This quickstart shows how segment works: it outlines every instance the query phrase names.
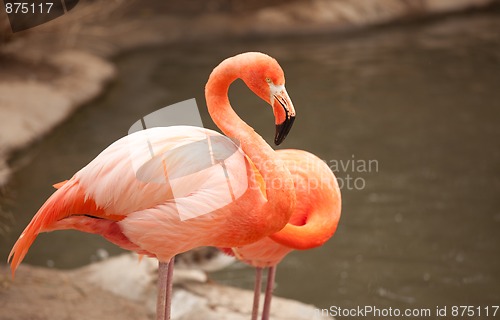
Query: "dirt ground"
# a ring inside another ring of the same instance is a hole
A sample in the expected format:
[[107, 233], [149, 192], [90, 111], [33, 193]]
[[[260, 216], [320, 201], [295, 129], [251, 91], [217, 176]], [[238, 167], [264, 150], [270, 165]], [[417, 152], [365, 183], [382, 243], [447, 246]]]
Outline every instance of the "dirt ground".
[[85, 281], [81, 281], [70, 273], [62, 271], [31, 267], [21, 265], [14, 280], [11, 276], [10, 271], [6, 266], [0, 266], [0, 320], [49, 320], [60, 319], [77, 320], [100, 319], [112, 320], [135, 319], [153, 319], [153, 315], [149, 314], [144, 304], [128, 300], [101, 289]]
[[[65, 271], [21, 265], [13, 279], [7, 266], [0, 266], [0, 320], [78, 320], [82, 319], [117, 320], [154, 319], [156, 296], [157, 263], [155, 259], [144, 258], [139, 264], [137, 254], [123, 254], [77, 269]], [[199, 270], [187, 269], [177, 266], [174, 275], [174, 290], [172, 298], [172, 319], [181, 320], [249, 320], [251, 312], [253, 292], [217, 284], [207, 280], [206, 275]], [[316, 312], [315, 307], [291, 300], [273, 296], [271, 315], [273, 320], [322, 320], [331, 319]]]

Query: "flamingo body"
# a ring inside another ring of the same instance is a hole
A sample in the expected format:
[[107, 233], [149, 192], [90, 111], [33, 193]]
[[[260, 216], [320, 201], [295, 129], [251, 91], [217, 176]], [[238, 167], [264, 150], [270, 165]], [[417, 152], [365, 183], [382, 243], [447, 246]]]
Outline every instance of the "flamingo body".
[[[260, 53], [245, 53], [225, 60], [212, 72], [206, 87], [207, 106], [214, 121], [227, 135], [242, 145], [237, 147], [233, 141], [214, 131], [198, 127], [180, 126], [147, 129], [122, 138], [111, 145], [58, 189], [40, 209], [18, 239], [9, 256], [13, 273], [25, 256], [30, 246], [40, 232], [64, 229], [71, 229], [100, 234], [112, 242], [124, 248], [157, 257], [161, 261], [169, 261], [174, 255], [199, 246], [233, 247], [251, 243], [280, 230], [289, 220], [295, 201], [292, 181], [288, 171], [272, 149], [254, 130], [239, 118], [230, 106], [227, 96], [228, 86], [239, 77], [259, 96], [272, 106], [275, 114], [279, 114], [276, 124], [282, 126], [293, 121], [295, 112], [284, 87], [283, 72], [275, 59]], [[209, 139], [211, 160], [223, 159], [224, 175], [219, 162], [202, 170], [195, 170], [207, 157], [206, 151], [195, 143]], [[281, 129], [279, 141], [288, 133], [290, 123], [286, 131]], [[281, 180], [280, 188], [273, 188], [271, 182]], [[183, 219], [181, 213], [189, 217]]]
[[329, 167], [320, 159], [308, 152], [301, 150], [278, 150], [277, 154], [285, 163], [293, 178], [297, 202], [289, 222], [284, 229], [268, 237], [263, 238], [253, 243], [240, 247], [231, 248], [235, 256], [242, 261], [255, 267], [268, 267], [277, 265], [286, 255], [295, 249], [303, 250], [317, 247], [323, 245], [335, 232], [340, 218], [341, 208], [340, 190], [336, 179]]
[[[179, 147], [211, 137], [224, 137], [217, 132], [197, 127], [177, 126], [178, 127], [153, 128], [124, 137], [112, 144], [56, 191], [41, 208], [23, 233], [13, 249], [12, 269], [16, 268], [26, 253], [29, 246], [38, 233], [63, 229], [72, 229], [99, 234], [123, 248], [154, 256], [166, 261], [176, 254], [202, 245], [250, 243], [260, 238], [269, 226], [265, 222], [267, 215], [259, 210], [267, 201], [259, 183], [262, 179], [249, 158], [239, 151], [224, 163], [233, 186], [241, 186], [246, 189], [237, 199], [221, 207], [217, 200], [227, 198], [227, 180], [217, 165], [187, 176], [179, 172], [198, 165], [201, 157], [205, 157], [196, 146], [183, 149]], [[145, 133], [155, 152], [154, 157], [139, 159], [140, 170], [144, 179], [138, 178], [133, 165], [134, 150], [141, 150]], [[177, 189], [175, 198], [171, 186], [176, 179], [166, 183], [163, 163], [168, 163], [168, 170], [176, 173], [183, 187]], [[208, 213], [184, 221], [179, 217], [181, 211], [196, 210]], [[217, 139], [219, 149], [236, 148], [229, 138]], [[148, 177], [162, 178], [158, 181], [147, 181]], [[233, 212], [248, 212], [247, 218]], [[181, 152], [167, 153], [162, 150], [181, 150]], [[248, 207], [256, 209], [249, 212]]]
[[280, 144], [288, 134], [295, 118], [295, 110], [284, 86], [284, 73], [276, 60], [262, 53], [249, 52], [226, 59], [215, 68], [209, 77], [205, 90], [208, 110], [214, 122], [227, 136], [202, 128], [183, 126], [148, 129], [131, 134], [113, 143], [69, 180], [55, 185], [58, 189], [41, 207], [14, 245], [8, 258], [13, 274], [39, 233], [64, 229], [73, 229], [102, 235], [108, 240], [126, 249], [157, 257], [160, 263], [158, 287], [157, 319], [169, 319], [173, 266], [171, 262], [176, 254], [201, 246], [236, 247], [249, 244], [282, 229], [290, 219], [295, 203], [294, 185], [290, 173], [271, 147], [247, 124], [236, 115], [228, 100], [228, 88], [235, 79], [242, 79], [255, 94], [272, 106], [276, 128], [275, 143]]
[[335, 232], [340, 218], [341, 210], [341, 201], [340, 190], [336, 178], [326, 163], [311, 153], [301, 150], [278, 150], [277, 155], [285, 164], [291, 173], [294, 183], [294, 188], [297, 202], [289, 222], [283, 229], [276, 233], [245, 246], [221, 249], [226, 253], [235, 256], [240, 260], [256, 268], [256, 275], [252, 316], [252, 320], [256, 320], [258, 316], [261, 285], [262, 269], [267, 267], [269, 268], [267, 281], [266, 292], [262, 314], [262, 320], [268, 320], [270, 316], [270, 308], [276, 270], [276, 267], [286, 255], [295, 249], [301, 250], [310, 249], [323, 245]]

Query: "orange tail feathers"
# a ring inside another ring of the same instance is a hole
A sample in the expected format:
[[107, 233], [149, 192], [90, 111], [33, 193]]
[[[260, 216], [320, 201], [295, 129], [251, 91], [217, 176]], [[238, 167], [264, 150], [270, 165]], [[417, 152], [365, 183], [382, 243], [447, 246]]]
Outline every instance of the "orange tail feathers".
[[9, 255], [8, 260], [11, 264], [12, 275], [14, 277], [15, 271], [27, 253], [30, 247], [40, 232], [56, 218], [58, 214], [56, 210], [57, 204], [61, 197], [59, 192], [55, 192], [42, 206], [25, 229], [22, 233], [17, 241], [14, 245]]
[[11, 265], [13, 277], [17, 268], [24, 258], [39, 233], [46, 231], [51, 231], [51, 226], [60, 220], [73, 214], [84, 213], [89, 213], [98, 211], [93, 201], [89, 199], [85, 200], [85, 195], [78, 185], [77, 181], [70, 181], [62, 186], [55, 192], [48, 199], [42, 206], [22, 233], [9, 254], [8, 261]]

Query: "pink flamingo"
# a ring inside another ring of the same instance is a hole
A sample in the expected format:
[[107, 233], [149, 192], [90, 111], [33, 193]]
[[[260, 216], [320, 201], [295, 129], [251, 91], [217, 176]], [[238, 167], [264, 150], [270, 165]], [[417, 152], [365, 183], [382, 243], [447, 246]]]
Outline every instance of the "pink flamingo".
[[[205, 89], [208, 110], [215, 123], [227, 136], [241, 143], [241, 150], [229, 139], [216, 132], [198, 127], [179, 126], [149, 129], [132, 134], [116, 141], [67, 181], [56, 185], [57, 190], [42, 206], [17, 240], [8, 258], [13, 274], [39, 233], [65, 229], [72, 229], [101, 235], [122, 248], [157, 257], [159, 264], [157, 319], [169, 319], [172, 283], [173, 259], [176, 254], [201, 246], [236, 247], [249, 244], [282, 229], [288, 222], [296, 202], [292, 177], [283, 162], [263, 139], [233, 111], [227, 96], [229, 86], [236, 79], [241, 78], [253, 92], [272, 106], [276, 125], [275, 144], [281, 143], [289, 132], [295, 116], [295, 110], [284, 86], [285, 81], [283, 72], [276, 60], [262, 53], [244, 53], [227, 59], [214, 69], [210, 76]], [[193, 174], [188, 168], [195, 168], [207, 158], [225, 160]], [[199, 141], [208, 141], [210, 156], [206, 155], [198, 145]], [[230, 203], [221, 203], [221, 199], [227, 198], [228, 184], [233, 187]], [[181, 212], [193, 214], [188, 218], [180, 219]], [[239, 188], [244, 191], [239, 196], [232, 193]], [[237, 155], [226, 159], [227, 152]], [[224, 174], [219, 174], [224, 166]], [[197, 215], [198, 211], [206, 214]]]
[[277, 264], [289, 253], [294, 249], [304, 250], [314, 248], [323, 245], [335, 232], [341, 215], [341, 197], [337, 181], [333, 173], [325, 163], [314, 155], [302, 150], [280, 150], [276, 153], [285, 163], [293, 177], [297, 202], [293, 213], [288, 224], [280, 231], [270, 236], [248, 245], [222, 250], [227, 253], [232, 254], [242, 261], [256, 267], [256, 276], [252, 314], [252, 320], [256, 320], [258, 316], [261, 285], [262, 269], [268, 267], [268, 276], [262, 318], [264, 320], [269, 319], [272, 294]]

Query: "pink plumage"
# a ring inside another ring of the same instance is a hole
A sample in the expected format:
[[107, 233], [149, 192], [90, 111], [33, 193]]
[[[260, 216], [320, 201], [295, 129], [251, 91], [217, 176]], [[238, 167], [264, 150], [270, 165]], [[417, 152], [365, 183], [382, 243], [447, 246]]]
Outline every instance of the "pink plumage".
[[[276, 132], [275, 143], [280, 144], [289, 132], [295, 117], [295, 109], [285, 89], [283, 71], [276, 60], [262, 53], [250, 52], [227, 59], [214, 69], [208, 80], [205, 90], [208, 110], [213, 120], [228, 137], [207, 129], [184, 126], [146, 129], [122, 138], [111, 145], [65, 183], [57, 184], [58, 189], [39, 210], [18, 239], [9, 256], [13, 274], [39, 233], [63, 229], [72, 229], [99, 234], [123, 248], [158, 257], [160, 264], [160, 274], [170, 274], [165, 266], [176, 254], [201, 246], [237, 247], [249, 244], [282, 229], [288, 221], [295, 204], [294, 186], [290, 174], [274, 151], [254, 130], [238, 117], [231, 107], [227, 95], [229, 85], [238, 78], [242, 79], [254, 93], [272, 106], [275, 117]], [[158, 309], [159, 320], [169, 316], [168, 288], [167, 293], [160, 291]], [[160, 300], [166, 296], [166, 310]], [[280, 181], [278, 188], [273, 185], [274, 181]]]

